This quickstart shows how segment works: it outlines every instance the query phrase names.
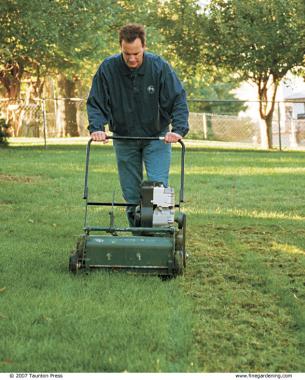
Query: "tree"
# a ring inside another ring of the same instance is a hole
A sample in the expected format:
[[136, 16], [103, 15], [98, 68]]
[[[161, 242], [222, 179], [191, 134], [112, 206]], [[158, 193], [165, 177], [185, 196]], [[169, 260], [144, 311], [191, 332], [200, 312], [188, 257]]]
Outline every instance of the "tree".
[[[6, 90], [6, 96], [11, 99], [19, 99], [21, 92], [21, 81], [26, 78], [28, 83], [27, 100], [31, 97], [41, 97], [45, 78], [47, 74], [64, 73], [71, 80], [78, 76], [82, 68], [102, 51], [107, 49], [107, 40], [105, 36], [111, 22], [115, 17], [115, 0], [30, 0], [1, 0], [0, 27], [0, 82]], [[19, 108], [14, 111], [14, 120], [11, 124], [16, 135], [22, 122], [23, 111]]]
[[156, 20], [157, 27], [163, 37], [164, 55], [185, 75], [195, 72], [198, 57], [200, 50], [200, 44], [197, 38], [199, 25], [199, 8], [198, 1], [194, 0], [178, 0], [164, 1], [158, 0], [158, 17]]
[[[200, 54], [202, 48], [200, 39], [201, 29], [202, 10], [197, 0], [182, 0], [158, 1], [158, 16], [155, 23], [161, 35], [158, 42], [158, 48], [161, 52], [169, 61], [174, 66], [183, 82], [190, 99], [198, 98], [208, 100], [230, 99], [234, 100], [234, 96], [229, 92], [240, 82], [235, 78], [230, 77], [227, 70], [222, 70], [216, 69], [214, 64], [209, 66], [201, 59]], [[212, 103], [207, 101], [199, 101], [194, 102], [190, 101], [190, 107], [193, 112], [239, 112], [242, 108], [242, 104], [233, 103], [229, 104], [225, 102], [221, 103], [217, 102]]]
[[[107, 29], [109, 23], [112, 19], [113, 8], [116, 2], [109, 0], [41, 0], [1, 0], [0, 29], [0, 81], [5, 88], [9, 98], [15, 99], [20, 96], [20, 84], [25, 75], [33, 80], [36, 96], [41, 94], [43, 78], [49, 73], [57, 70], [64, 71], [73, 68], [75, 72], [86, 59], [90, 59], [97, 50], [101, 50], [107, 46], [107, 42], [103, 34]], [[103, 22], [106, 17], [107, 22]]]
[[302, 64], [305, 52], [305, 5], [304, 0], [211, 0], [202, 17], [201, 41], [203, 46], [201, 57], [207, 64], [214, 65], [220, 68], [227, 68], [232, 72], [238, 74], [241, 80], [252, 80], [257, 86], [260, 115], [265, 124], [264, 136], [268, 147], [272, 149], [272, 121], [277, 90], [280, 82], [290, 70]]

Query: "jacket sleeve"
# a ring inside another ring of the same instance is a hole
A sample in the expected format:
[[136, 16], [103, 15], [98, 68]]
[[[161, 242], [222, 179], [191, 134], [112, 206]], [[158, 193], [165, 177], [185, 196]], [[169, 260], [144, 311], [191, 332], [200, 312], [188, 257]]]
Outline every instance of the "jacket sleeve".
[[188, 107], [186, 99], [186, 94], [184, 89], [181, 83], [173, 69], [165, 62], [162, 70], [161, 79], [160, 104], [162, 111], [167, 113], [171, 121], [172, 127], [172, 132], [178, 133], [182, 136], [184, 136], [188, 133], [189, 129], [189, 125], [188, 121], [189, 113]]
[[95, 75], [93, 79], [92, 84], [87, 101], [87, 111], [89, 124], [88, 129], [90, 133], [97, 131], [105, 131], [105, 125], [108, 124], [110, 117], [110, 101], [108, 89], [106, 80], [102, 65], [101, 65], [99, 69]]

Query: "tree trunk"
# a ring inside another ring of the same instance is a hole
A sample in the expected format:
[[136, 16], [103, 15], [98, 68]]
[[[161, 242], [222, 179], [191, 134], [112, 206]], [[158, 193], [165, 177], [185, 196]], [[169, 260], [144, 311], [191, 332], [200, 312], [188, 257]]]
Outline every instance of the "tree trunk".
[[[273, 148], [273, 137], [272, 128], [273, 114], [275, 106], [275, 100], [278, 87], [279, 81], [271, 75], [266, 75], [259, 78], [256, 83], [258, 86], [259, 108], [260, 116], [263, 121], [264, 119], [266, 129], [265, 132], [267, 136], [267, 144], [269, 149]], [[263, 137], [261, 141], [264, 141]]]
[[76, 103], [70, 98], [75, 98], [75, 91], [76, 89], [75, 82], [71, 80], [66, 78], [63, 74], [60, 73], [58, 83], [59, 91], [59, 98], [65, 98], [59, 101], [62, 107], [58, 107], [61, 109], [61, 122], [63, 123], [62, 128], [63, 126], [65, 136], [76, 137], [80, 136], [77, 121], [77, 110]]
[[6, 122], [9, 126], [9, 131], [10, 135], [14, 136], [18, 136], [19, 130], [22, 123], [22, 118], [23, 114], [22, 109], [19, 102], [21, 86], [21, 80], [23, 76], [24, 70], [23, 66], [21, 62], [14, 62], [5, 64], [3, 70], [0, 71], [0, 81], [3, 85], [6, 91], [6, 96], [9, 100], [6, 115], [7, 115]]
[[5, 64], [3, 70], [0, 71], [0, 81], [3, 85], [6, 90], [6, 92], [7, 98], [12, 99], [18, 99], [20, 96], [21, 81], [24, 71], [23, 65], [21, 63], [15, 62], [13, 63], [9, 63]]
[[268, 144], [267, 129], [265, 120], [262, 119], [262, 117], [259, 121], [260, 135], [260, 147], [264, 149], [268, 149]]
[[265, 119], [266, 129], [267, 135], [268, 147], [270, 150], [273, 146], [273, 135], [272, 126], [273, 116], [273, 112], [271, 113], [269, 113]]

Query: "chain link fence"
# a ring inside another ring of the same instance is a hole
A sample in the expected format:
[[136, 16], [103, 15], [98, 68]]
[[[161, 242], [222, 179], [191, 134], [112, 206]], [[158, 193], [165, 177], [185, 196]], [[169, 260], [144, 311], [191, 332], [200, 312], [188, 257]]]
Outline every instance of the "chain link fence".
[[[227, 142], [244, 144], [248, 146], [252, 146], [257, 148], [265, 146], [267, 137], [265, 131], [266, 127], [265, 123], [260, 117], [258, 101], [238, 101], [234, 100], [224, 101], [189, 100], [190, 110], [190, 132], [189, 137], [202, 140]], [[281, 149], [284, 148], [301, 149], [305, 149], [305, 94], [304, 101], [299, 101], [293, 100], [276, 102], [273, 115], [272, 124], [272, 139], [273, 147]]]
[[[88, 137], [86, 105], [86, 100], [78, 98], [47, 98], [31, 100], [33, 101], [0, 99], [0, 116], [9, 126], [9, 132], [11, 136], [20, 137], [43, 138], [46, 145], [48, 139], [66, 137]], [[265, 129], [264, 121], [259, 118], [259, 101], [239, 101], [233, 100], [219, 101], [196, 99], [190, 100], [188, 101], [190, 109], [190, 131], [187, 138], [200, 140], [243, 144], [248, 147], [263, 147], [265, 134], [261, 132]], [[276, 102], [272, 124], [272, 134], [273, 146], [280, 149], [285, 148], [301, 149], [305, 148], [305, 99], [301, 101]]]
[[10, 135], [14, 137], [37, 137], [35, 138], [71, 137], [88, 136], [87, 125], [86, 102], [84, 99], [76, 98], [62, 98], [50, 99], [35, 99], [30, 101], [22, 100], [18, 100], [0, 99], [0, 119], [4, 119], [9, 126]]
[[24, 100], [20, 100], [0, 99], [0, 119], [4, 120], [9, 126], [9, 131], [10, 135], [15, 136], [19, 136], [36, 137], [40, 136], [43, 130], [43, 100], [38, 99], [34, 102], [28, 102]]

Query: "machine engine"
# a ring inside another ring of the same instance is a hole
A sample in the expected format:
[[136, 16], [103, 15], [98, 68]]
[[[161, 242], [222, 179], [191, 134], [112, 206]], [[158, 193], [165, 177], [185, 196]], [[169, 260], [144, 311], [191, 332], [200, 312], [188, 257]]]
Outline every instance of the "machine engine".
[[136, 216], [136, 225], [143, 227], [158, 227], [169, 226], [173, 225], [175, 217], [175, 198], [174, 189], [170, 187], [165, 188], [161, 182], [155, 182], [146, 181], [142, 183], [141, 194], [141, 202], [140, 207], [137, 211]]

